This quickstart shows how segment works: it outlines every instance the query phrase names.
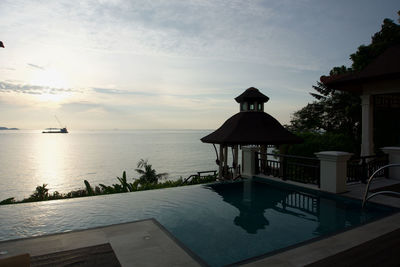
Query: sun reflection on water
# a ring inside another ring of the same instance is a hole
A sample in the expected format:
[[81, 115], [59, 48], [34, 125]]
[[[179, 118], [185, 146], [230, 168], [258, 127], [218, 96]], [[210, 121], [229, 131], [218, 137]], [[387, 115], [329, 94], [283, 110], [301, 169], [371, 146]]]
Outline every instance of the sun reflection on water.
[[43, 135], [38, 135], [33, 143], [32, 155], [34, 160], [33, 169], [34, 177], [37, 177], [33, 186], [33, 188], [44, 183], [51, 184], [50, 191], [56, 191], [58, 187], [65, 183], [65, 169], [67, 168], [66, 155], [68, 155], [68, 137], [64, 134], [41, 134]]

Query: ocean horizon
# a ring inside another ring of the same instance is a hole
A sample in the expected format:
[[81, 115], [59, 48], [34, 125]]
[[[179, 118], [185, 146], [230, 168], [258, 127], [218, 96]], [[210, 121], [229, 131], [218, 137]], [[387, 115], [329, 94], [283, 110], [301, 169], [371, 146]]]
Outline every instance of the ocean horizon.
[[217, 170], [219, 166], [215, 164], [216, 155], [212, 145], [202, 143], [199, 139], [213, 131], [205, 129], [140, 129], [84, 130], [73, 130], [66, 134], [44, 134], [39, 130], [0, 130], [0, 197], [0, 201], [13, 196], [18, 200], [30, 196], [38, 185], [47, 184], [50, 192], [58, 191], [64, 193], [85, 187], [84, 180], [88, 180], [93, 187], [101, 183], [108, 185], [119, 182], [116, 178], [122, 176], [123, 171], [127, 172], [128, 181], [139, 177], [135, 171], [137, 162], [141, 159], [147, 159], [158, 173], [167, 172], [169, 175], [167, 179], [174, 180], [187, 177], [200, 171]]

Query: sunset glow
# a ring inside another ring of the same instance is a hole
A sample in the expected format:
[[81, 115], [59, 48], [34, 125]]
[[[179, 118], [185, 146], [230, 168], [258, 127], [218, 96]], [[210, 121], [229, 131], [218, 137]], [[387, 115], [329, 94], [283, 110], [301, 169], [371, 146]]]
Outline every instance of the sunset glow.
[[4, 126], [32, 129], [42, 129], [49, 114], [59, 113], [74, 129], [115, 129], [138, 128], [211, 129], [220, 125], [226, 117], [238, 111], [233, 99], [247, 88], [254, 86], [271, 98], [264, 110], [284, 124], [289, 122], [293, 113], [313, 100], [309, 93], [320, 76], [328, 74], [333, 67], [350, 64], [349, 55], [355, 51], [359, 45], [369, 43], [372, 33], [377, 32], [384, 18], [397, 19], [398, 1], [358, 0], [348, 2], [312, 1], [177, 1], [102, 1], [84, 0], [77, 3], [65, 0], [49, 1], [0, 1], [0, 21], [2, 28], [0, 39], [6, 48], [0, 48], [0, 120]]
[[33, 75], [33, 79], [29, 82], [34, 85], [39, 85], [44, 87], [59, 88], [63, 88], [65, 89], [69, 88], [69, 83], [67, 79], [63, 73], [54, 69], [44, 69], [46, 70], [36, 71], [37, 72]]

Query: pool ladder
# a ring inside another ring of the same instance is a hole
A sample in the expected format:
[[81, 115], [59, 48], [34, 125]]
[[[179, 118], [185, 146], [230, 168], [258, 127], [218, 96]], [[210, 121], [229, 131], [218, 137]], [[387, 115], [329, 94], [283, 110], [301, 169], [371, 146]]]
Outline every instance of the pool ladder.
[[386, 168], [393, 167], [400, 167], [400, 164], [398, 163], [394, 163], [396, 164], [389, 164], [382, 167], [377, 170], [372, 174], [368, 180], [368, 181], [362, 204], [362, 208], [364, 208], [367, 201], [373, 197], [380, 194], [389, 194], [400, 195], [400, 193], [399, 192], [391, 191], [380, 191], [372, 194], [368, 196], [370, 184], [373, 179], [377, 173]]

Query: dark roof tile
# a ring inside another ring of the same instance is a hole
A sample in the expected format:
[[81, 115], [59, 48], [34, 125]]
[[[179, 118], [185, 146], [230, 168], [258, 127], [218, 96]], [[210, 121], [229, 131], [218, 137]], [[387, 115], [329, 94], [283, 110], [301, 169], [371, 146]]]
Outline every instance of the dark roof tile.
[[270, 98], [266, 96], [260, 92], [257, 88], [251, 87], [250, 87], [237, 97], [234, 99], [239, 103], [241, 103], [245, 101], [258, 101], [264, 103], [268, 101], [269, 99]]
[[239, 144], [240, 145], [258, 145], [262, 144], [271, 145], [301, 143], [303, 140], [285, 129], [275, 118], [264, 112], [239, 112], [230, 118], [219, 128], [212, 133], [202, 138], [201, 141], [205, 143], [211, 143], [229, 145]]
[[321, 76], [320, 81], [328, 87], [333, 89], [349, 91], [361, 91], [361, 84], [366, 82], [379, 80], [390, 79], [396, 79], [400, 78], [400, 45], [396, 45], [389, 48], [379, 56], [375, 59], [360, 72], [344, 74], [340, 75], [328, 76]]

